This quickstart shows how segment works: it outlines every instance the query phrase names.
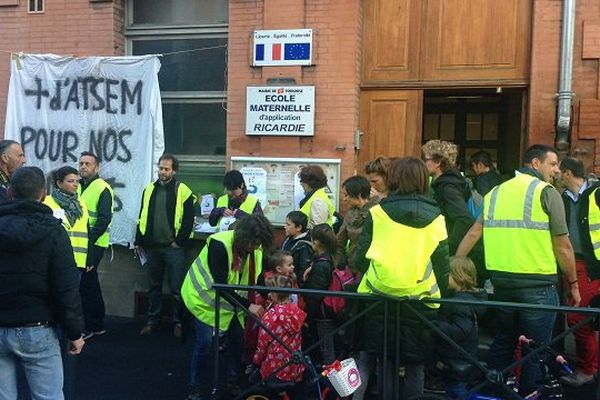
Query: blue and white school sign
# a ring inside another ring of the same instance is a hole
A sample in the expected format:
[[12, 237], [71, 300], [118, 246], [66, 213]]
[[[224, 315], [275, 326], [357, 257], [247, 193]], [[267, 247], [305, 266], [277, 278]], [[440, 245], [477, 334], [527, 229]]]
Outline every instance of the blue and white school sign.
[[296, 30], [272, 30], [254, 31], [253, 66], [273, 66], [312, 65], [312, 29], [298, 29]]
[[307, 136], [314, 136], [314, 111], [315, 93], [314, 86], [291, 86], [285, 87], [261, 86], [259, 87], [247, 87], [246, 134], [251, 135]]

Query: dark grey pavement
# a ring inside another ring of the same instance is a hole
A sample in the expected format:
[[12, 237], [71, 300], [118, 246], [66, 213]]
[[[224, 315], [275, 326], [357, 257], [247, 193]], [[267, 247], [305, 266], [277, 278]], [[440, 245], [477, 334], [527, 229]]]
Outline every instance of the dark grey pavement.
[[182, 400], [187, 397], [187, 384], [189, 376], [189, 366], [192, 349], [192, 337], [184, 344], [179, 343], [173, 336], [171, 326], [166, 325], [154, 335], [141, 337], [138, 333], [145, 321], [136, 321], [132, 319], [111, 317], [106, 322], [107, 334], [88, 340], [83, 351], [76, 359], [74, 394], [73, 398], [67, 400], [134, 400], [139, 399]]
[[[92, 338], [87, 342], [81, 355], [73, 358], [72, 374], [66, 400], [182, 400], [186, 398], [189, 373], [189, 365], [193, 342], [191, 335], [185, 344], [178, 343], [173, 336], [171, 327], [166, 325], [156, 334], [146, 337], [139, 336], [139, 331], [145, 322], [127, 318], [109, 317], [106, 322], [107, 334]], [[595, 384], [590, 384], [576, 390], [567, 388], [566, 399], [581, 400], [594, 400]]]

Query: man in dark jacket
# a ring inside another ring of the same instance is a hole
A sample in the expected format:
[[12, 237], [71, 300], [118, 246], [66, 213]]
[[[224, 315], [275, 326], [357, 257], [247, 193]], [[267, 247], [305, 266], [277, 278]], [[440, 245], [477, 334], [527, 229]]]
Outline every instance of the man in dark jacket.
[[24, 368], [32, 398], [63, 399], [63, 370], [56, 326], [60, 325], [70, 343], [68, 353], [79, 354], [84, 344], [82, 337], [83, 319], [79, 294], [79, 276], [68, 236], [60, 221], [53, 217], [52, 210], [41, 202], [45, 196], [45, 179], [42, 171], [36, 167], [23, 167], [13, 174], [8, 194], [13, 200], [0, 204], [0, 300], [0, 398], [18, 398], [16, 377], [18, 364]]
[[183, 183], [176, 180], [175, 175], [179, 165], [177, 158], [168, 154], [163, 154], [159, 160], [158, 179], [146, 187], [142, 196], [142, 201], [135, 245], [138, 254], [146, 254], [149, 285], [149, 298], [148, 321], [140, 333], [142, 336], [153, 334], [159, 327], [161, 315], [163, 276], [167, 270], [171, 294], [175, 300], [173, 310], [174, 336], [180, 340], [183, 336], [183, 320], [185, 309], [180, 292], [182, 283], [185, 278], [189, 265], [185, 265], [184, 256], [184, 248], [187, 244], [193, 228], [194, 214], [193, 202], [194, 197], [190, 189]]
[[502, 178], [495, 168], [489, 153], [485, 151], [479, 151], [471, 156], [470, 162], [471, 168], [476, 175], [473, 184], [475, 189], [483, 196], [484, 196], [494, 187], [502, 183]]
[[[583, 163], [575, 158], [566, 158], [560, 163], [561, 177], [561, 183], [566, 189], [562, 194], [569, 233], [569, 238], [574, 250], [577, 275], [581, 297], [580, 306], [585, 307], [589, 306], [590, 301], [598, 292], [600, 288], [600, 263], [596, 257], [590, 232], [594, 230], [600, 215], [600, 191], [596, 190], [600, 187], [600, 183], [596, 180], [585, 180]], [[589, 323], [582, 326], [574, 332], [577, 358], [577, 372], [561, 379], [565, 383], [572, 386], [580, 386], [592, 381], [598, 369], [598, 344], [593, 324]], [[567, 322], [570, 327], [584, 320], [587, 316], [582, 314], [567, 313]], [[563, 287], [568, 288], [568, 282], [563, 281]]]
[[0, 143], [0, 203], [7, 201], [7, 190], [10, 183], [11, 175], [26, 162], [25, 156], [22, 147], [18, 142], [11, 140], [2, 140]]

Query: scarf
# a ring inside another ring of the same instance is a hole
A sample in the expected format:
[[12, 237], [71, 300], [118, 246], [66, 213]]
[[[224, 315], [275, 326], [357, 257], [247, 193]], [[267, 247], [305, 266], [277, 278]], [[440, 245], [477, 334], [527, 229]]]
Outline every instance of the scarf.
[[76, 220], [80, 218], [83, 214], [81, 206], [79, 202], [77, 194], [67, 194], [57, 189], [52, 192], [52, 196], [59, 206], [64, 210], [68, 220], [70, 226], [73, 226]]

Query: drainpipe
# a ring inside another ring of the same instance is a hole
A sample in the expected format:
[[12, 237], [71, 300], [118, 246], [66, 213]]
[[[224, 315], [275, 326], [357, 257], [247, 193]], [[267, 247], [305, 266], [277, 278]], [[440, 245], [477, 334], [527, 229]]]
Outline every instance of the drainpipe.
[[576, 13], [576, 0], [563, 0], [562, 17], [561, 51], [557, 114], [555, 145], [558, 151], [565, 154], [568, 150], [569, 146], [571, 120], [572, 102], [573, 95], [572, 88], [572, 76], [573, 56], [574, 32]]

